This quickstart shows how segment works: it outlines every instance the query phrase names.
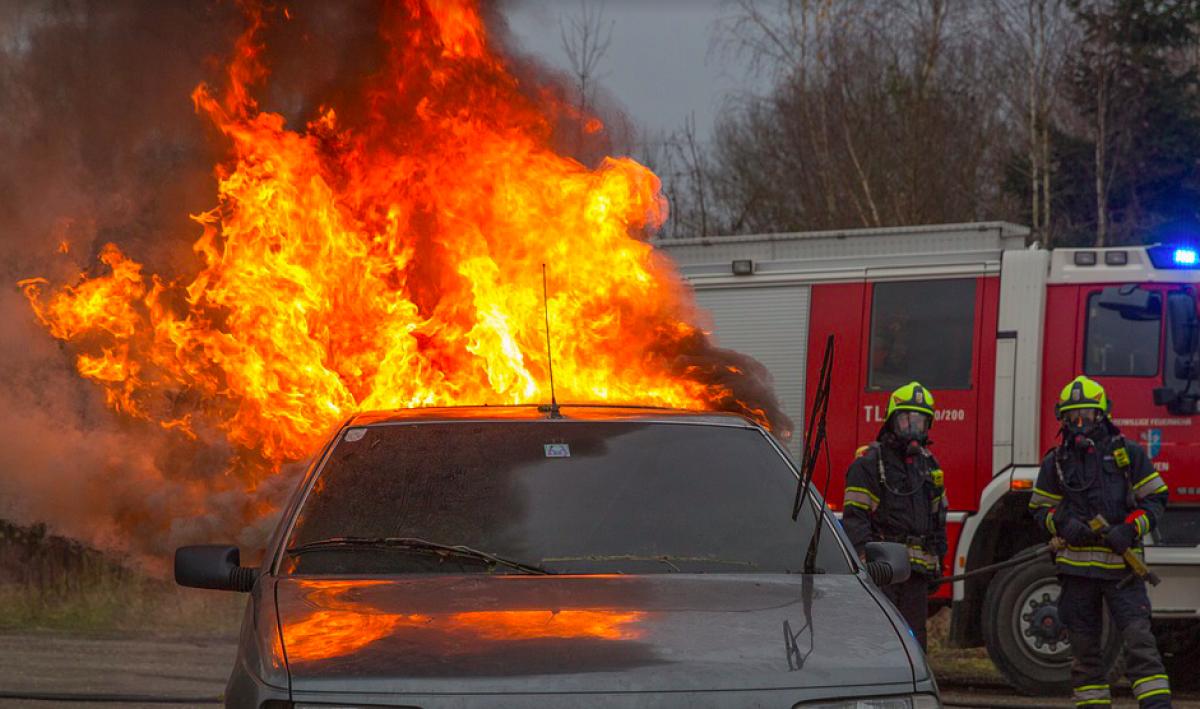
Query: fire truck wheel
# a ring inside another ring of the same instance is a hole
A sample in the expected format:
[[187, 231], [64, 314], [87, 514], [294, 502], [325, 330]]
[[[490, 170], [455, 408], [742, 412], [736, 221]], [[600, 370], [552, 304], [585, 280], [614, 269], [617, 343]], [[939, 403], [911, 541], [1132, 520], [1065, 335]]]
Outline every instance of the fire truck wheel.
[[[1048, 558], [1017, 566], [1000, 572], [988, 586], [985, 596], [982, 617], [982, 629], [989, 656], [1008, 682], [1021, 692], [1032, 695], [1061, 695], [1070, 693], [1070, 675], [1071, 652], [1065, 629], [1059, 619], [1056, 605], [1060, 589], [1054, 565]], [[1106, 613], [1104, 637], [1106, 659], [1111, 667], [1115, 662], [1120, 650], [1119, 638], [1110, 630]]]
[[1164, 628], [1156, 627], [1155, 631], [1163, 657], [1164, 664], [1172, 687], [1181, 690], [1191, 690], [1200, 689], [1200, 674], [1195, 670], [1200, 664], [1200, 629], [1195, 622], [1181, 623], [1175, 622]]

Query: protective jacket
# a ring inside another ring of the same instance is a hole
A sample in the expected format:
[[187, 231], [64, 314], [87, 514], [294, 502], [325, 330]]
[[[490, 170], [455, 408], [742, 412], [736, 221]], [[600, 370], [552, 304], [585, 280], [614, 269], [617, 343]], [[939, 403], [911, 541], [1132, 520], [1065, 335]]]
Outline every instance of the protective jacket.
[[[1037, 522], [1053, 536], [1069, 517], [1086, 525], [1099, 514], [1111, 525], [1130, 523], [1136, 528], [1137, 538], [1132, 549], [1141, 554], [1140, 538], [1157, 526], [1167, 502], [1168, 488], [1140, 446], [1125, 439], [1114, 425], [1108, 423], [1104, 434], [1094, 438], [1091, 445], [1076, 445], [1067, 439], [1043, 458], [1029, 506]], [[1104, 542], [1103, 534], [1098, 534], [1093, 542], [1086, 545], [1069, 545], [1058, 553], [1056, 560], [1059, 573], [1096, 578], [1122, 578], [1129, 573], [1123, 558]]]
[[935, 458], [927, 448], [901, 448], [884, 435], [881, 440], [863, 448], [847, 472], [843, 511], [843, 526], [856, 551], [861, 554], [866, 543], [873, 541], [899, 542], [908, 546], [913, 571], [934, 579], [941, 575], [941, 560], [947, 551], [946, 532], [947, 506], [942, 472]]

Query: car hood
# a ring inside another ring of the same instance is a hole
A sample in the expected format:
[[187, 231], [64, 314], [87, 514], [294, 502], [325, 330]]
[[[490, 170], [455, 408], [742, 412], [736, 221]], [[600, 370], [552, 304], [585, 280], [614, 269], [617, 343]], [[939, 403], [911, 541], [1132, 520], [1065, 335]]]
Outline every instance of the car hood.
[[487, 693], [744, 690], [914, 683], [913, 665], [893, 621], [856, 575], [662, 575], [634, 576], [438, 576], [397, 579], [281, 580], [275, 588], [282, 642], [294, 691], [438, 694], [467, 691]]

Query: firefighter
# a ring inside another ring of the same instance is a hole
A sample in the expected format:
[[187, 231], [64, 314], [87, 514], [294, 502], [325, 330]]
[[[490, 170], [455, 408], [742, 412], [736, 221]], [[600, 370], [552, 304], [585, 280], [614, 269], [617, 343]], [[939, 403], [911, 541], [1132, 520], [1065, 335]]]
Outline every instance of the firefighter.
[[1061, 589], [1057, 604], [1059, 616], [1066, 628], [1074, 657], [1071, 674], [1075, 700], [1078, 706], [1111, 706], [1111, 697], [1101, 642], [1103, 600], [1120, 632], [1126, 648], [1126, 671], [1141, 708], [1171, 707], [1169, 683], [1151, 628], [1150, 605], [1144, 581], [1131, 575], [1121, 554], [1131, 548], [1140, 553], [1140, 539], [1157, 525], [1167, 503], [1168, 489], [1141, 447], [1125, 439], [1109, 417], [1110, 403], [1101, 385], [1081, 375], [1063, 387], [1054, 411], [1061, 424], [1061, 443], [1044, 457], [1029, 506], [1038, 524], [1067, 544], [1055, 557]]
[[874, 442], [859, 449], [858, 455], [847, 471], [843, 510], [843, 526], [861, 559], [866, 543], [873, 541], [899, 542], [907, 545], [913, 573], [908, 581], [882, 588], [905, 618], [922, 648], [926, 647], [927, 598], [930, 581], [939, 577], [947, 547], [945, 529], [947, 513], [942, 471], [929, 449], [928, 433], [934, 419], [934, 397], [920, 383], [913, 381], [895, 390], [889, 397], [886, 419]]

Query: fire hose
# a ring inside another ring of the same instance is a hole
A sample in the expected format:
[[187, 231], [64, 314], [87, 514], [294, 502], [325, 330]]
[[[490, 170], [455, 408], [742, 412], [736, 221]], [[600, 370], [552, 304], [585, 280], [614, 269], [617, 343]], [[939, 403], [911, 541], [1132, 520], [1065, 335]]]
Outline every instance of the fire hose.
[[929, 584], [936, 585], [962, 580], [992, 573], [1001, 569], [1021, 565], [1035, 561], [1041, 558], [1043, 554], [1052, 553], [1062, 548], [1063, 543], [1060, 539], [1056, 538], [1045, 544], [1035, 548], [1027, 550], [1005, 560], [980, 567], [964, 573], [932, 580]]

